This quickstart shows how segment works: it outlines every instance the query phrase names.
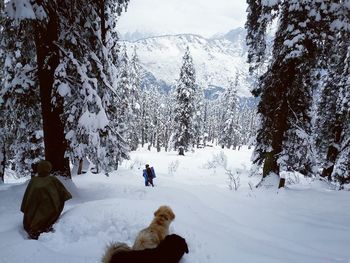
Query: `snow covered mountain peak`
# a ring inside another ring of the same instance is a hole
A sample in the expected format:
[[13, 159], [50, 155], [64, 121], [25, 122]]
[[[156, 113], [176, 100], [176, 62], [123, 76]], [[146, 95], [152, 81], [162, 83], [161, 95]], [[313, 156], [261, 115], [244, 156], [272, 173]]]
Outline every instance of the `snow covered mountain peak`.
[[235, 79], [237, 73], [239, 78], [239, 90], [238, 92], [240, 96], [251, 96], [249, 91], [250, 85], [248, 74], [248, 65], [246, 62], [247, 49], [245, 43], [245, 30], [241, 28], [233, 30], [222, 36], [209, 39], [192, 34], [166, 35], [141, 39], [134, 42], [125, 42], [130, 53], [136, 48], [141, 64], [145, 71], [154, 76], [155, 79], [166, 83], [170, 86], [175, 84], [178, 78], [183, 56], [187, 47], [189, 47], [193, 60], [196, 71], [196, 77], [197, 83], [206, 89], [210, 87], [216, 87], [227, 88], [229, 81]]

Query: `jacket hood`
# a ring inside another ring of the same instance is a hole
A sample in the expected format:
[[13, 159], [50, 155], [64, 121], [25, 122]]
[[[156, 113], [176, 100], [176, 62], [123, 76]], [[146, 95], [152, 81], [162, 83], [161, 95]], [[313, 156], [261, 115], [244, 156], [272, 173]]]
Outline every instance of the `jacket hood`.
[[37, 171], [39, 176], [44, 177], [49, 175], [52, 169], [52, 166], [50, 162], [48, 161], [43, 160], [39, 162], [37, 167]]

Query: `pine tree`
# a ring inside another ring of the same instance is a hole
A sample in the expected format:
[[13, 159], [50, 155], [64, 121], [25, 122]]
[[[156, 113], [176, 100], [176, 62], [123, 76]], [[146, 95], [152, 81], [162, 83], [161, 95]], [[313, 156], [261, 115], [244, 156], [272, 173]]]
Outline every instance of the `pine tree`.
[[122, 132], [125, 126], [124, 119], [119, 118], [119, 110], [122, 106], [118, 78], [118, 55], [117, 34], [115, 30], [115, 24], [121, 8], [126, 2], [122, 1], [115, 5], [114, 1], [95, 1], [87, 4], [82, 0], [60, 3], [66, 13], [61, 14], [67, 21], [61, 25], [64, 36], [59, 45], [62, 58], [56, 72], [57, 77], [55, 82], [56, 94], [56, 99], [64, 99], [64, 117], [67, 121], [65, 127], [66, 137], [69, 142], [67, 154], [72, 160], [80, 160], [86, 156], [96, 165], [97, 171], [104, 170], [108, 173], [112, 169], [117, 169], [118, 165], [122, 156], [127, 157], [127, 147]]
[[[5, 144], [5, 140], [4, 136], [0, 136], [0, 184], [4, 182], [5, 170], [6, 155]], [[1, 40], [0, 43], [0, 90], [4, 89], [3, 88], [4, 83], [3, 82], [4, 78], [3, 71], [5, 60], [5, 56], [4, 49], [3, 51]], [[3, 26], [4, 20], [4, 10], [5, 6], [3, 0], [0, 0], [0, 39], [3, 39], [4, 36], [3, 31], [4, 30]], [[2, 118], [5, 118], [2, 116], [0, 116], [0, 124], [2, 124], [0, 130], [0, 134], [4, 134], [3, 125], [4, 122]], [[0, 112], [4, 112], [4, 105], [3, 101], [0, 96]]]
[[[45, 158], [53, 164], [53, 171], [65, 176], [70, 176], [68, 156], [73, 160], [88, 156], [95, 161], [96, 165], [106, 169], [112, 164], [117, 164], [123, 154], [127, 153], [127, 148], [122, 146], [123, 141], [117, 130], [119, 124], [112, 121], [115, 116], [118, 102], [117, 86], [115, 80], [117, 76], [117, 56], [118, 48], [115, 27], [116, 20], [129, 1], [93, 1], [75, 0], [73, 1], [62, 1], [58, 4], [54, 1], [32, 1], [29, 6], [27, 1], [10, 1], [7, 5], [11, 11], [12, 17], [16, 17], [17, 11], [27, 7], [30, 12], [24, 12], [30, 14], [34, 30], [24, 32], [34, 32], [34, 41], [29, 36], [25, 42], [29, 44], [35, 42], [35, 55], [31, 62], [35, 65], [38, 84], [40, 91], [40, 99], [45, 146]], [[26, 23], [27, 18], [21, 19], [21, 24]]]
[[191, 146], [194, 142], [194, 132], [193, 121], [195, 110], [195, 104], [194, 106], [196, 90], [195, 77], [195, 71], [192, 58], [190, 54], [189, 48], [188, 47], [183, 58], [183, 63], [180, 72], [179, 80], [178, 80], [176, 88], [176, 103], [174, 111], [174, 131], [173, 136], [174, 146], [176, 150], [179, 150], [179, 154], [183, 154], [183, 150], [188, 151]]
[[163, 140], [162, 144], [167, 152], [169, 148], [171, 148], [169, 144], [171, 140], [170, 140], [172, 129], [173, 131], [172, 123], [174, 111], [173, 112], [175, 102], [174, 101], [174, 95], [173, 97], [170, 93], [166, 93], [162, 95], [161, 100], [161, 113], [162, 119], [161, 117], [162, 125], [162, 140]]
[[208, 142], [212, 144], [212, 145], [217, 144], [219, 136], [220, 130], [220, 121], [222, 117], [223, 113], [223, 110], [220, 98], [215, 99], [217, 100], [209, 101], [207, 104], [206, 122], [207, 124]]
[[152, 118], [153, 113], [152, 108], [154, 104], [155, 98], [154, 99], [153, 87], [146, 87], [141, 94], [141, 121], [140, 125], [141, 135], [141, 145], [143, 148], [145, 144], [149, 144], [149, 148], [152, 143], [152, 135], [154, 127], [153, 126], [153, 116]]
[[235, 81], [230, 81], [228, 89], [224, 93], [221, 99], [222, 109], [223, 109], [218, 141], [222, 148], [227, 147], [228, 149], [232, 147], [232, 145], [234, 150], [240, 143], [240, 129], [238, 121], [238, 98], [237, 93], [238, 79], [237, 75]]
[[210, 102], [206, 100], [204, 100], [203, 113], [203, 147], [206, 147], [207, 145], [207, 143], [210, 139], [209, 135], [210, 133], [209, 113], [209, 107]]
[[148, 123], [148, 127], [147, 136], [149, 145], [148, 146], [149, 151], [151, 146], [156, 148], [158, 152], [161, 150], [161, 147], [164, 147], [164, 131], [166, 131], [165, 123], [162, 106], [163, 97], [160, 91], [158, 86], [151, 86], [146, 93], [147, 98], [146, 99], [147, 107]]
[[[340, 89], [339, 94], [337, 101], [336, 116], [336, 120], [333, 132], [333, 143], [329, 147], [329, 151], [333, 146], [337, 147], [337, 151], [338, 153], [334, 161], [330, 167], [334, 164], [334, 167], [332, 171], [331, 177], [336, 180], [342, 185], [350, 182], [350, 36], [348, 33], [345, 39], [347, 53], [343, 63], [343, 70], [341, 75], [341, 79], [339, 85]], [[328, 176], [327, 172], [329, 171], [329, 168], [325, 168], [323, 174], [324, 176]], [[331, 158], [334, 158], [327, 154], [327, 161], [333, 161]], [[347, 18], [350, 18], [350, 7], [349, 10]]]
[[255, 145], [255, 138], [257, 125], [258, 121], [257, 116], [256, 109], [255, 105], [251, 105], [251, 102], [248, 98], [247, 100], [243, 100], [240, 102], [239, 119], [239, 123], [240, 131], [239, 133], [240, 137], [239, 142], [240, 140], [240, 145], [248, 145], [248, 149], [249, 148], [254, 145]]
[[279, 24], [274, 41], [272, 57], [267, 70], [259, 80], [259, 86], [253, 90], [253, 94], [261, 99], [258, 106], [258, 112], [261, 117], [261, 121], [257, 136], [257, 144], [253, 158], [254, 162], [260, 164], [264, 163], [263, 177], [274, 174], [279, 175], [281, 171], [293, 170], [308, 174], [312, 172], [309, 153], [309, 145], [308, 138], [311, 132], [310, 117], [310, 109], [312, 102], [314, 75], [313, 69], [317, 66], [317, 59], [320, 53], [319, 47], [324, 38], [323, 29], [325, 27], [328, 8], [320, 1], [306, 1], [302, 2], [293, 0], [294, 1], [280, 1], [272, 2], [249, 1], [249, 12], [247, 24], [248, 34], [247, 40], [249, 47], [250, 61], [253, 65], [261, 63], [265, 47], [266, 29], [275, 17], [279, 16]]
[[316, 122], [316, 143], [321, 167], [323, 168], [321, 175], [329, 180], [335, 180], [343, 184], [349, 181], [350, 154], [349, 143], [349, 135], [350, 131], [349, 124], [349, 65], [350, 61], [349, 56], [350, 32], [349, 28], [350, 20], [350, 9], [344, 1], [340, 1], [331, 4], [329, 15], [330, 26], [327, 32], [329, 36], [324, 43], [325, 49], [321, 62], [325, 72], [321, 84], [323, 88], [321, 94], [318, 106], [318, 114]]
[[141, 80], [139, 60], [137, 55], [136, 48], [130, 62], [129, 72], [130, 84], [130, 96], [129, 100], [130, 102], [131, 112], [129, 122], [129, 137], [128, 139], [131, 150], [136, 150], [140, 142], [140, 127], [141, 111], [140, 100], [141, 84]]
[[194, 111], [193, 124], [194, 134], [193, 147], [197, 147], [198, 148], [200, 144], [203, 140], [204, 132], [204, 94], [202, 86], [196, 85], [196, 91], [194, 104], [195, 108]]
[[12, 168], [17, 172], [18, 176], [23, 176], [30, 175], [32, 171], [32, 164], [36, 162], [43, 157], [43, 152], [41, 130], [42, 123], [40, 116], [41, 111], [39, 101], [39, 90], [37, 87], [37, 80], [35, 72], [36, 67], [34, 37], [29, 32], [34, 30], [34, 23], [27, 17], [18, 17], [19, 14], [7, 6], [6, 14], [1, 16], [0, 36], [1, 41], [0, 46], [0, 108], [1, 112], [0, 117], [1, 129], [0, 138], [2, 155], [4, 159], [3, 164], [3, 169], [8, 165], [5, 160], [11, 160], [15, 164]]
[[164, 138], [162, 137], [164, 136], [163, 132], [165, 128], [161, 113], [162, 111], [161, 96], [159, 92], [156, 91], [158, 90], [154, 90], [152, 98], [159, 103], [161, 103], [159, 105], [151, 104], [155, 106], [152, 111], [152, 121], [154, 129], [153, 128], [152, 135], [152, 146], [156, 148], [158, 153], [159, 152], [160, 152], [163, 145]]

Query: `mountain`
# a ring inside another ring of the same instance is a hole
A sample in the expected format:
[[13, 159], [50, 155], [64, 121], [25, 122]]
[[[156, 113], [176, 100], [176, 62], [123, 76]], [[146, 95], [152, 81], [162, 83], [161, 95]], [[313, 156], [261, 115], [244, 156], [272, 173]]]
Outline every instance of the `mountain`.
[[134, 42], [124, 41], [130, 54], [136, 48], [140, 61], [144, 71], [144, 83], [151, 84], [155, 81], [170, 86], [174, 85], [178, 79], [183, 56], [187, 47], [189, 47], [193, 60], [196, 71], [196, 77], [197, 83], [203, 87], [209, 93], [216, 92], [216, 90], [225, 89], [228, 85], [229, 80], [234, 80], [237, 73], [239, 81], [238, 95], [245, 97], [251, 96], [249, 90], [251, 86], [251, 82], [248, 73], [248, 65], [246, 61], [247, 49], [245, 42], [246, 31], [241, 28], [237, 28], [223, 35], [207, 39], [198, 35], [190, 34], [168, 35], [140, 39]]
[[158, 34], [155, 34], [157, 33], [142, 31], [143, 32], [137, 31], [133, 31], [135, 32], [130, 32], [122, 33], [118, 32], [118, 34], [121, 40], [125, 41], [134, 42], [141, 39], [152, 37]]

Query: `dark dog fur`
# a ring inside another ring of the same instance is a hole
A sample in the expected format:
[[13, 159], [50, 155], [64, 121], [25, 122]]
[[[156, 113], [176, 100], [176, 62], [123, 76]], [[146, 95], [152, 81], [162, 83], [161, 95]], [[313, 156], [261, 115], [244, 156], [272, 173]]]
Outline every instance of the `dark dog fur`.
[[184, 238], [174, 234], [165, 237], [165, 239], [160, 243], [158, 247], [152, 249], [138, 250], [118, 250], [113, 253], [108, 263], [170, 263], [178, 263], [184, 254], [189, 252], [187, 244]]

